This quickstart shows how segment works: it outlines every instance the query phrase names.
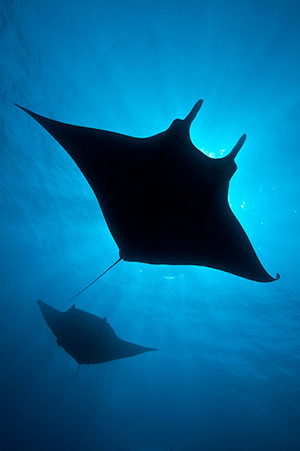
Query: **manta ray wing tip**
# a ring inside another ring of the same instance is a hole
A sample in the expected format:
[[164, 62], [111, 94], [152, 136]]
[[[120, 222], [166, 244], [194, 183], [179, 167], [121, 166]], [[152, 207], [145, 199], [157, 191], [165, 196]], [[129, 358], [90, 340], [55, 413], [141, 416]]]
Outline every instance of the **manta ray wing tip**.
[[29, 114], [30, 113], [29, 110], [22, 106], [16, 103], [13, 104], [22, 110], [28, 113]]
[[276, 281], [280, 279], [280, 274], [278, 273], [277, 272], [275, 277], [274, 277], [268, 274], [268, 279], [263, 281], [267, 282], [272, 282]]

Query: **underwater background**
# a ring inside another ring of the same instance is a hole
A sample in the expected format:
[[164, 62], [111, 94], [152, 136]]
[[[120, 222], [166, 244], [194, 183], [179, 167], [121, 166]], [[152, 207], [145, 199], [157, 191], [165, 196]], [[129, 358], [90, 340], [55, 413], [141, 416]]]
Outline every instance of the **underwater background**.
[[[0, 349], [0, 450], [147, 451], [262, 451], [296, 451], [300, 449], [300, 238], [299, 128], [300, 118], [300, 3], [296, 0], [222, 0], [81, 1], [1, 0], [0, 173], [1, 194]], [[247, 233], [263, 265], [272, 276], [279, 272], [282, 279], [270, 284], [255, 283], [217, 270], [193, 266], [159, 266], [122, 262], [75, 300], [77, 307], [106, 318], [120, 338], [156, 348], [160, 351], [94, 366], [82, 366], [76, 379], [77, 363], [56, 343], [35, 302], [38, 298], [60, 310], [67, 310], [73, 304], [69, 299], [118, 259], [118, 249], [106, 224], [94, 194], [74, 162], [54, 139], [26, 114], [14, 106], [14, 102], [41, 114], [64, 122], [145, 137], [161, 132], [177, 117], [184, 118], [200, 97], [205, 101], [190, 130], [193, 143], [206, 154], [215, 157], [227, 154], [242, 134], [247, 133], [247, 141], [235, 160], [239, 168], [230, 182], [229, 199], [233, 211]]]

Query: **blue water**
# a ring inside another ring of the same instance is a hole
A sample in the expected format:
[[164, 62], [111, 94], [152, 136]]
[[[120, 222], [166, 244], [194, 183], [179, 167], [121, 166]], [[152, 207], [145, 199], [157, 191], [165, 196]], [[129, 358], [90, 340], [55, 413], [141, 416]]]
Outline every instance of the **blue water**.
[[[1, 186], [0, 359], [0, 449], [6, 451], [65, 450], [80, 451], [298, 451], [300, 447], [300, 301], [299, 297], [300, 209], [299, 157], [300, 89], [300, 8], [298, 0], [206, 0], [176, 0], [126, 1], [3, 0], [1, 4], [1, 83], [0, 182]], [[279, 271], [282, 279], [271, 284], [259, 284], [211, 269], [185, 266], [157, 266], [122, 262], [76, 300], [76, 306], [108, 319], [120, 338], [160, 349], [156, 352], [91, 367], [83, 366], [76, 380], [77, 363], [60, 348], [43, 320], [35, 300], [40, 299], [63, 311], [70, 307], [69, 299], [118, 258], [118, 251], [91, 189], [70, 157], [39, 125], [12, 104], [16, 102], [43, 115], [71, 123], [110, 130], [143, 138], [166, 129], [175, 117], [183, 118], [200, 97], [205, 101], [191, 129], [193, 144], [214, 158], [227, 153], [244, 132], [249, 137], [236, 159], [238, 169], [230, 184], [229, 196], [232, 209], [248, 234], [264, 266], [273, 276]]]

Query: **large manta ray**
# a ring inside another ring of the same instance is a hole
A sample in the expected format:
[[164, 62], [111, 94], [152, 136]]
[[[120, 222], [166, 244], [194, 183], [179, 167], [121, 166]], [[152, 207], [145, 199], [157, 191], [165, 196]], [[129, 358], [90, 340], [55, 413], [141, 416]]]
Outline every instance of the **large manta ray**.
[[105, 318], [101, 318], [85, 311], [78, 309], [73, 305], [70, 309], [65, 312], [61, 312], [42, 301], [37, 301], [42, 313], [43, 317], [57, 339], [57, 344], [60, 346], [80, 364], [96, 364], [133, 356], [152, 351], [157, 351], [157, 349], [142, 346], [122, 340], [116, 334]]
[[78, 166], [91, 186], [97, 198], [108, 226], [120, 250], [120, 259], [154, 264], [197, 265], [219, 269], [254, 281], [267, 282], [276, 280], [268, 274], [260, 262], [246, 234], [229, 207], [228, 200], [229, 182], [237, 167], [234, 160], [246, 139], [246, 135], [242, 136], [229, 154], [223, 158], [215, 159], [206, 156], [192, 144], [189, 133], [190, 127], [203, 102], [199, 100], [184, 120], [176, 119], [166, 131], [147, 138], [136, 138], [112, 132], [62, 123], [39, 115], [21, 107], [25, 111], [37, 121], [62, 145]]

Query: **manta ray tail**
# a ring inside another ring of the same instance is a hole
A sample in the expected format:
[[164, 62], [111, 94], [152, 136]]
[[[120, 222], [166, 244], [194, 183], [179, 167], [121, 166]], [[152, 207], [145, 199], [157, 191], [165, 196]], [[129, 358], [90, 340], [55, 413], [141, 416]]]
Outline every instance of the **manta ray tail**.
[[108, 268], [95, 279], [92, 282], [79, 292], [77, 294], [70, 298], [70, 301], [77, 297], [85, 291], [90, 287], [103, 276], [118, 263], [123, 259], [121, 257], [116, 261]]
[[75, 379], [77, 379], [78, 374], [81, 367], [81, 364], [78, 364], [78, 368], [76, 372]]

